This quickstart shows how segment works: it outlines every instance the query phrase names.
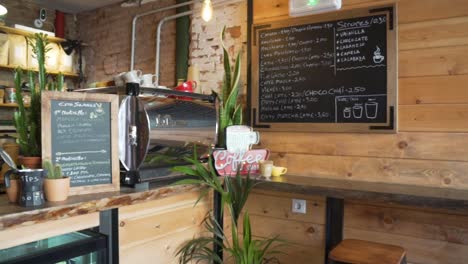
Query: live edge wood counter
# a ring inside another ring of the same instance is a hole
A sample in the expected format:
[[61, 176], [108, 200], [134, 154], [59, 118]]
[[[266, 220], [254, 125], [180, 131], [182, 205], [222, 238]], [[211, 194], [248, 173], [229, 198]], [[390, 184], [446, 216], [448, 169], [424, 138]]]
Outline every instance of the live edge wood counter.
[[[272, 177], [268, 179], [261, 177], [254, 178], [259, 183], [255, 188], [275, 191], [316, 195], [336, 198], [390, 203], [429, 208], [438, 208], [468, 213], [468, 192], [463, 190], [407, 185], [387, 183], [379, 183], [339, 180], [316, 177], [306, 177], [285, 175], [281, 177]], [[145, 191], [140, 191], [130, 188], [122, 188], [119, 192], [115, 192], [70, 196], [67, 201], [55, 203], [47, 202], [43, 207], [29, 208], [8, 203], [6, 195], [0, 195], [0, 231], [15, 227], [27, 226], [33, 224], [93, 213], [114, 208], [146, 202], [197, 190], [198, 186], [188, 185], [166, 186], [158, 187]]]
[[70, 196], [66, 201], [53, 203], [48, 201], [43, 207], [27, 208], [12, 204], [8, 202], [6, 195], [0, 195], [0, 231], [15, 227], [26, 226], [61, 219], [93, 213], [106, 210], [160, 199], [191, 191], [197, 190], [198, 187], [191, 185], [181, 185], [179, 186], [166, 186], [154, 188], [146, 191], [137, 191], [131, 188], [122, 188], [117, 192], [113, 192], [93, 194]]
[[370, 182], [339, 180], [308, 176], [308, 177], [286, 175], [281, 177], [272, 177], [268, 179], [261, 177], [254, 179], [259, 183], [255, 188], [275, 191], [316, 195], [329, 197], [333, 198], [372, 202], [379, 202], [412, 206], [427, 208], [433, 208], [449, 210], [456, 210], [461, 213], [468, 213], [468, 192], [464, 190], [423, 186], [408, 185], [389, 183]]

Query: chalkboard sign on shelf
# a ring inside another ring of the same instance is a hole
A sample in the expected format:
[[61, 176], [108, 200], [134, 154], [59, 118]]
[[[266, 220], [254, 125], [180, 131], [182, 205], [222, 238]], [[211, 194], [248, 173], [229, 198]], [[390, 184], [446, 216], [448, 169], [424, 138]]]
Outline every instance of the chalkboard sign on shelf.
[[396, 33], [392, 24], [396, 23], [392, 7], [369, 10], [352, 10], [312, 16], [299, 19], [290, 19], [263, 25], [253, 25], [252, 52], [252, 80], [251, 85], [252, 125], [257, 128], [281, 131], [357, 132], [395, 132], [397, 83], [396, 63]]
[[114, 191], [119, 190], [118, 129], [117, 125], [118, 95], [79, 93], [55, 92], [42, 92], [42, 135], [43, 159], [50, 159], [54, 163], [62, 165], [64, 175], [71, 177], [71, 195], [89, 193]]

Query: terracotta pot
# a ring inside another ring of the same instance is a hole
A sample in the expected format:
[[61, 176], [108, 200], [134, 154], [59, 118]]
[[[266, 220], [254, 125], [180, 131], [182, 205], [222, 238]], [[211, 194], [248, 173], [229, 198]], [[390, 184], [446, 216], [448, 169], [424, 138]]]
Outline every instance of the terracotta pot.
[[55, 202], [62, 201], [66, 200], [68, 197], [70, 186], [70, 177], [62, 177], [64, 178], [56, 179], [50, 179], [48, 178], [44, 179], [44, 188], [46, 199], [49, 201]]
[[38, 169], [42, 168], [42, 161], [41, 157], [30, 157], [20, 156], [19, 155], [18, 160], [19, 165], [22, 165], [27, 168], [32, 169]]
[[8, 198], [11, 203], [17, 203], [20, 193], [20, 180], [18, 179], [10, 179], [10, 187], [6, 189], [7, 194]]

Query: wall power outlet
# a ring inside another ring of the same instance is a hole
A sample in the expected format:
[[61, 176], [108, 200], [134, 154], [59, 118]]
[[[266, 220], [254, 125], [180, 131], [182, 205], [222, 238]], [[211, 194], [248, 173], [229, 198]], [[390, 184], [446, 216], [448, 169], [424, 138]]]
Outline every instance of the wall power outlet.
[[307, 210], [306, 200], [296, 199], [292, 199], [292, 211], [293, 213], [306, 214]]

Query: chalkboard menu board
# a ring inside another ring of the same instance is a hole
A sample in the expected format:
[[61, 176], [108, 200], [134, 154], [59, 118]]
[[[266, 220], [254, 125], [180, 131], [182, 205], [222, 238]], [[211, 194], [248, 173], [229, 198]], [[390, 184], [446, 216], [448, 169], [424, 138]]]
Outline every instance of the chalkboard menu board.
[[393, 109], [396, 99], [396, 55], [395, 34], [392, 29], [388, 12], [369, 13], [369, 9], [357, 15], [354, 11], [351, 16], [340, 19], [328, 20], [322, 16], [323, 21], [311, 22], [307, 19], [282, 21], [273, 24], [254, 27], [253, 54], [254, 75], [252, 99], [254, 126], [274, 128], [281, 130], [353, 131], [386, 130], [394, 131], [393, 119], [395, 114]]
[[[114, 115], [118, 103], [116, 95], [104, 95], [73, 93], [44, 92], [43, 97], [43, 136], [45, 140], [44, 148], [48, 154], [43, 156], [55, 163], [62, 166], [63, 174], [70, 177], [72, 190], [82, 194], [84, 190], [102, 191], [118, 187], [118, 158], [115, 160], [115, 134], [112, 121], [117, 119]], [[114, 169], [117, 164], [117, 174]]]

